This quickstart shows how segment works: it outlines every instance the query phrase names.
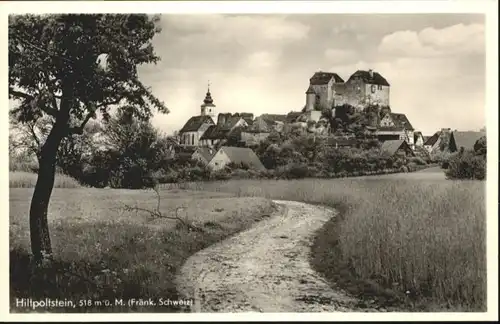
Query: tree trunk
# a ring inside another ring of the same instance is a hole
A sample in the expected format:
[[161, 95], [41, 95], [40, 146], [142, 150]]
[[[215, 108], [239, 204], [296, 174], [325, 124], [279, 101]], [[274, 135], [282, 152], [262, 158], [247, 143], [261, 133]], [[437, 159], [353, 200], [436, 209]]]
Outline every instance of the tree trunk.
[[69, 113], [74, 102], [67, 96], [61, 100], [61, 108], [56, 119], [56, 121], [47, 138], [40, 152], [38, 176], [33, 195], [30, 208], [30, 231], [31, 247], [35, 263], [39, 265], [46, 257], [51, 258], [52, 250], [48, 224], [48, 207], [55, 180], [57, 153], [59, 146], [68, 129]]
[[48, 207], [55, 180], [56, 158], [57, 150], [62, 138], [55, 126], [47, 139], [41, 151], [41, 156], [39, 160], [39, 167], [38, 176], [33, 195], [30, 208], [30, 229], [31, 247], [35, 262], [39, 264], [43, 260], [45, 256], [50, 256], [52, 253], [51, 243], [48, 225]]

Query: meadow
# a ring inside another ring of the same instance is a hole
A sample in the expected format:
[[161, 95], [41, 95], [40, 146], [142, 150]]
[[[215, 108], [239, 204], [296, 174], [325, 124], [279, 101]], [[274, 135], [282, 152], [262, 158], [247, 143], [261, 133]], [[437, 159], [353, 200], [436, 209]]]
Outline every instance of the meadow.
[[[177, 207], [185, 207], [179, 215], [203, 228], [203, 232], [192, 232], [171, 220], [149, 218], [147, 213], [127, 212], [120, 208], [123, 204], [153, 209], [156, 204], [156, 195], [150, 190], [120, 190], [116, 189], [64, 188], [66, 181], [57, 180], [49, 210], [50, 226], [56, 262], [54, 268], [42, 273], [33, 273], [29, 263], [29, 237], [27, 215], [32, 191], [19, 181], [10, 183], [21, 188], [10, 188], [11, 297], [42, 296], [77, 299], [90, 296], [97, 298], [129, 298], [140, 296], [177, 296], [173, 280], [175, 273], [186, 259], [197, 251], [249, 227], [275, 210], [271, 199], [293, 200], [330, 206], [339, 210], [339, 215], [318, 231], [312, 249], [310, 264], [335, 287], [341, 287], [362, 300], [367, 307], [376, 302], [389, 310], [426, 311], [486, 311], [486, 214], [484, 181], [445, 181], [442, 170], [431, 169], [413, 173], [338, 179], [264, 180], [236, 180], [165, 185], [161, 193], [162, 212], [172, 215]], [[102, 309], [96, 307], [82, 311], [124, 311], [116, 308]], [[145, 311], [182, 311], [177, 309]]]
[[192, 183], [181, 188], [234, 193], [241, 197], [263, 197], [271, 199], [293, 200], [336, 207], [340, 212], [340, 216], [330, 221], [318, 232], [312, 250], [311, 265], [331, 282], [332, 286], [340, 286], [368, 303], [377, 303], [389, 308], [404, 309], [410, 311], [486, 311], [486, 227], [485, 182], [477, 181], [445, 181], [441, 170], [435, 169], [415, 173], [381, 176], [326, 180], [310, 179], [287, 181], [247, 180], [212, 183]]
[[[257, 221], [264, 219], [277, 209], [270, 200], [259, 198], [242, 198], [229, 193], [215, 193], [178, 190], [164, 190], [160, 193], [162, 214], [174, 217], [176, 208], [181, 207], [178, 216], [198, 227], [202, 231], [193, 231], [175, 220], [165, 219], [151, 219], [149, 213], [141, 211], [125, 211], [124, 204], [152, 210], [156, 207], [157, 199], [153, 190], [126, 190], [65, 187], [64, 177], [58, 175], [49, 208], [49, 224], [55, 260], [49, 268], [35, 271], [30, 262], [28, 212], [33, 189], [26, 188], [31, 176], [11, 175], [11, 185], [18, 184], [19, 188], [10, 188], [10, 291], [12, 312], [28, 312], [32, 310], [15, 306], [16, 298], [30, 298], [34, 299], [55, 298], [77, 301], [141, 298], [169, 298], [174, 301], [177, 297], [174, 280], [177, 271], [189, 256], [206, 247], [251, 226]], [[113, 307], [77, 305], [74, 309], [70, 307], [48, 310], [59, 312], [130, 312], [135, 311], [158, 312], [179, 312], [187, 309], [179, 307]]]

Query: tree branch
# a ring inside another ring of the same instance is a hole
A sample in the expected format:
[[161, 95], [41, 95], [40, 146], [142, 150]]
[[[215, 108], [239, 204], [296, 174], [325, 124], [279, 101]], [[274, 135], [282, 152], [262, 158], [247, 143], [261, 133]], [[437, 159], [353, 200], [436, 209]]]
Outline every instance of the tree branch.
[[68, 130], [68, 134], [79, 134], [79, 135], [83, 134], [83, 130], [85, 126], [92, 117], [95, 116], [95, 111], [90, 111], [92, 112], [89, 112], [82, 123], [77, 127], [69, 127]]
[[[9, 95], [11, 95], [18, 98], [21, 98], [32, 101], [36, 101], [37, 98], [34, 96], [21, 91], [15, 90], [11, 87], [9, 87]], [[39, 108], [44, 112], [49, 115], [53, 117], [57, 117], [57, 105], [55, 109], [54, 108], [50, 108], [40, 104]]]
[[20, 98], [32, 100], [36, 99], [34, 97], [34, 96], [28, 94], [21, 91], [14, 90], [12, 87], [9, 87], [9, 95], [11, 95], [15, 97]]

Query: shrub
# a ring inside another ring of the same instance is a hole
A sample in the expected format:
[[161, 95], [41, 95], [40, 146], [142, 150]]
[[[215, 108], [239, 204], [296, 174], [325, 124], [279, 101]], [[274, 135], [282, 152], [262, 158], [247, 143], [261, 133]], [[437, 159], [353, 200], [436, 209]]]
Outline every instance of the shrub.
[[486, 176], [486, 160], [484, 156], [474, 154], [474, 151], [467, 150], [462, 153], [454, 155], [450, 160], [448, 168], [445, 173], [448, 179], [463, 179], [480, 180], [484, 180]]
[[418, 165], [426, 165], [427, 163], [423, 158], [419, 157], [412, 157], [411, 159], [410, 157], [410, 162], [414, 163]]

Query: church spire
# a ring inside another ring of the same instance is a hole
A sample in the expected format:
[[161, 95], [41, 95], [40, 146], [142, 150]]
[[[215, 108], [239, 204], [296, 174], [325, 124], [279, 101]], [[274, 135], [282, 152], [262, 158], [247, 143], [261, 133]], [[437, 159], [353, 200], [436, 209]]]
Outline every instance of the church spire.
[[205, 105], [208, 105], [213, 104], [213, 100], [211, 96], [210, 89], [210, 81], [208, 81], [207, 91], [206, 96], [203, 102], [204, 102]]
[[201, 106], [201, 115], [207, 115], [213, 117], [211, 118], [215, 118], [215, 107], [216, 107], [213, 102], [213, 98], [211, 97], [210, 88], [210, 81], [208, 81], [207, 92], [205, 97]]

